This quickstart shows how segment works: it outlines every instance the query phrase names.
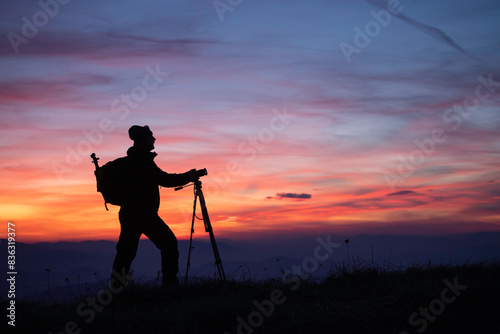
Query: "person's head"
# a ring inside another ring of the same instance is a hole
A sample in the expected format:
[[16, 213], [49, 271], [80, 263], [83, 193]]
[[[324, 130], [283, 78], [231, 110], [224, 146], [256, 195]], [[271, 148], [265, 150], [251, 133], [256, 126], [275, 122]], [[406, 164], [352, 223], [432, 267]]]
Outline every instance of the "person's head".
[[130, 139], [134, 141], [133, 146], [141, 150], [149, 152], [154, 149], [155, 138], [152, 132], [147, 125], [143, 126], [133, 125], [129, 130], [129, 135]]

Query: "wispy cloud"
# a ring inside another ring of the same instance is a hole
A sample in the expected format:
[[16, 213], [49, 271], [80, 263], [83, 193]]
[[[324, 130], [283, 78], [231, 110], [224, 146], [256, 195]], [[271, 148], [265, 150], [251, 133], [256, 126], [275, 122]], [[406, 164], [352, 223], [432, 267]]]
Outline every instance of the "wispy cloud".
[[285, 198], [298, 199], [309, 199], [311, 198], [311, 194], [301, 193], [277, 193], [275, 197], [266, 197], [269, 199], [274, 198], [281, 199]]
[[[454, 48], [467, 56], [471, 57], [472, 56], [459, 45], [447, 34], [440, 29], [431, 26], [418, 21], [405, 15], [404, 13], [400, 12], [396, 17], [401, 20], [402, 20], [421, 31], [434, 38]], [[369, 3], [381, 9], [385, 10], [388, 6], [388, 2], [383, 0], [365, 0]]]
[[414, 194], [417, 192], [405, 190], [404, 191], [400, 191], [387, 194], [386, 196], [396, 196], [403, 195]]

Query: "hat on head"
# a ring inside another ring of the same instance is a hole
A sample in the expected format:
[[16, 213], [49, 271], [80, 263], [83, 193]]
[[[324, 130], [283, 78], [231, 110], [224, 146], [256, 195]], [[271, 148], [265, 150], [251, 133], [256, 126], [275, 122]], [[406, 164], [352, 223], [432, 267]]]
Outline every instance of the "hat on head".
[[133, 125], [128, 131], [130, 139], [134, 141], [143, 139], [149, 136], [150, 136], [154, 135], [147, 125], [143, 126]]

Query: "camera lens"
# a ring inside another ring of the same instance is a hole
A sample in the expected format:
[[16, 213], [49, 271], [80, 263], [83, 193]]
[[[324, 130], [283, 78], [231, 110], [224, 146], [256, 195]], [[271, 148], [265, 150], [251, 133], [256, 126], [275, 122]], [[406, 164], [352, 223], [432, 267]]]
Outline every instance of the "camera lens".
[[196, 173], [198, 177], [199, 177], [207, 175], [207, 171], [205, 167], [204, 169], [197, 170]]

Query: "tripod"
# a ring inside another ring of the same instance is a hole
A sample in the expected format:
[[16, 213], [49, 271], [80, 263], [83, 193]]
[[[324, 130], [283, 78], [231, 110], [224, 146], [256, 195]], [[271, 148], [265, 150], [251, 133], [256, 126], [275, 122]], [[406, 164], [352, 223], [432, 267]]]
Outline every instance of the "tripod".
[[[219, 277], [222, 281], [226, 281], [226, 279], [218, 249], [216, 243], [215, 238], [211, 224], [206, 206], [205, 199], [202, 190], [202, 182], [198, 179], [193, 182], [194, 184], [194, 195], [193, 212], [189, 245], [186, 273], [185, 280], [185, 285], [187, 282], [188, 274], [190, 266], [190, 259], [192, 247], [192, 242], [194, 230], [194, 225], [195, 217], [201, 220], [201, 219], [196, 216], [196, 209], [197, 199], [199, 198], [201, 208], [202, 212], [202, 219], [204, 221], [205, 231], [209, 233], [211, 243], [215, 259], [215, 263], [217, 267]], [[175, 189], [176, 190], [182, 189], [184, 187], [180, 187]]]

